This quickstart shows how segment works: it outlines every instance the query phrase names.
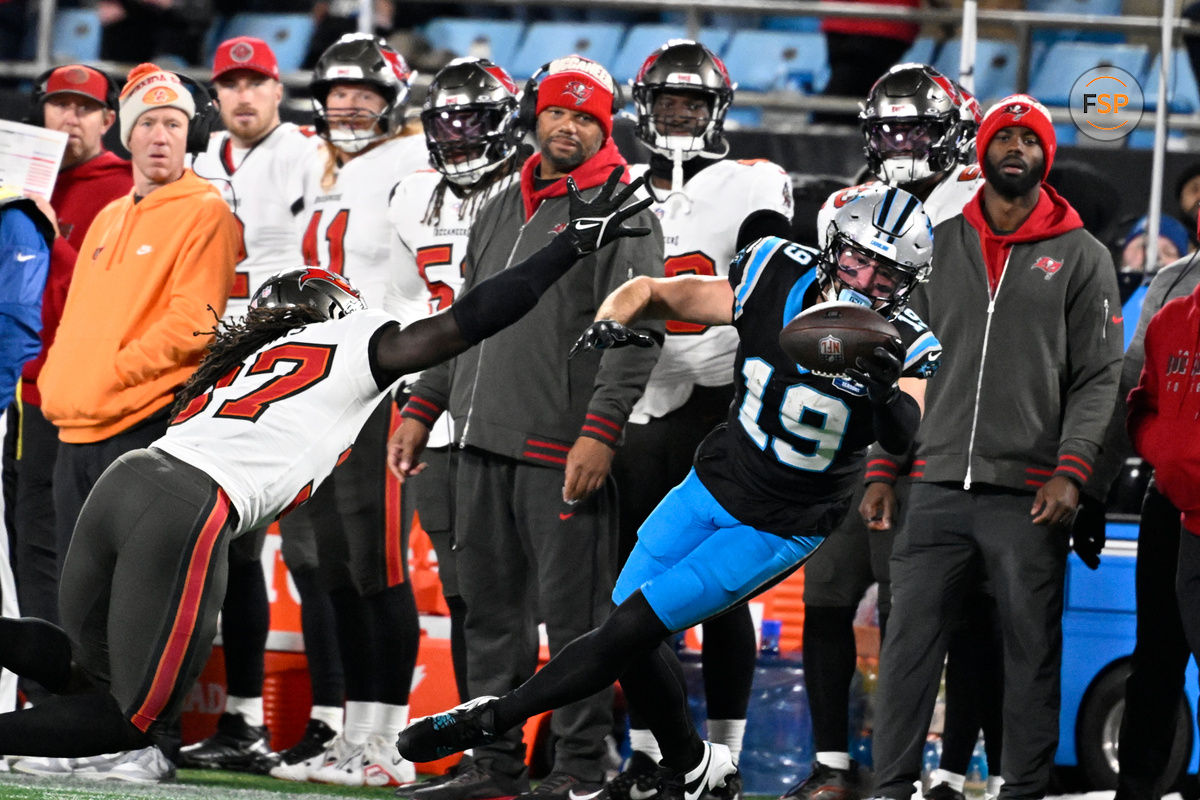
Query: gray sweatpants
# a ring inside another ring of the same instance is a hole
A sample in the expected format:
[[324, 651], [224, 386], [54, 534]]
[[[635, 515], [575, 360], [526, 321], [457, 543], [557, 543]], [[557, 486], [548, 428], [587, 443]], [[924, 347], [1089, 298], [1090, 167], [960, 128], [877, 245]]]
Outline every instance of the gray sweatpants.
[[[551, 656], [573, 639], [599, 625], [611, 610], [617, 546], [617, 512], [612, 479], [584, 502], [572, 507], [562, 502], [563, 470], [535, 466], [467, 447], [459, 455], [455, 527], [459, 587], [467, 607], [465, 627], [470, 695], [501, 695], [529, 679], [537, 667], [538, 623], [545, 622]], [[605, 741], [612, 725], [612, 689], [554, 711], [552, 731], [557, 738], [554, 769], [589, 782], [603, 782]], [[516, 776], [524, 770], [524, 750], [519, 727], [497, 742], [474, 750], [476, 762], [491, 771]]]
[[895, 542], [891, 564], [893, 607], [881, 654], [873, 748], [876, 782], [875, 794], [904, 800], [913, 794], [913, 782], [920, 778], [922, 755], [946, 653], [946, 624], [956, 618], [974, 572], [971, 561], [979, 557], [994, 594], [1003, 642], [1004, 693], [1003, 712], [1002, 798], [1040, 798], [1045, 794], [1058, 740], [1062, 643], [1061, 622], [1068, 537], [1065, 529], [1032, 524], [1030, 512], [1035, 495], [1005, 490], [964, 491], [959, 487], [917, 482], [912, 488], [907, 519]]

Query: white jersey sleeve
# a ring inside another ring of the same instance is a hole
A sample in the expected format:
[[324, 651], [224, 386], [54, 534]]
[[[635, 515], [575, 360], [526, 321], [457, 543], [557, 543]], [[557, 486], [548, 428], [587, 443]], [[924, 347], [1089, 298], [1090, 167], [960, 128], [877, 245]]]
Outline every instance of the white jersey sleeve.
[[953, 170], [935, 186], [927, 199], [923, 203], [926, 213], [935, 227], [945, 220], [958, 214], [984, 183], [984, 179], [977, 165], [960, 165]]
[[[776, 211], [789, 220], [793, 213], [792, 183], [786, 171], [770, 161], [758, 159], [749, 161], [721, 160], [699, 171], [683, 185], [683, 195], [669, 195], [667, 190], [655, 189], [660, 200], [651, 207], [662, 224], [665, 257], [664, 274], [668, 277], [685, 274], [728, 276], [729, 263], [737, 253], [737, 238], [742, 222], [758, 210]], [[642, 396], [631, 414], [631, 422], [642, 422], [665, 415], [685, 403], [695, 385], [714, 386], [731, 383], [738, 340], [737, 331], [729, 326], [708, 327], [675, 321], [666, 322], [667, 339]], [[636, 175], [647, 171], [645, 164], [630, 168]]]
[[392, 266], [392, 235], [388, 218], [388, 205], [393, 189], [401, 179], [418, 169], [427, 168], [428, 155], [423, 136], [412, 135], [390, 140], [353, 158], [337, 170], [333, 184], [324, 187], [323, 180], [328, 163], [327, 148], [307, 171], [304, 180], [304, 205], [301, 246], [305, 266], [317, 266], [344, 275], [360, 291], [369, 308], [384, 308], [385, 298], [402, 321], [425, 316], [426, 291], [418, 276], [401, 273]]
[[239, 530], [248, 530], [276, 519], [309, 497], [343, 457], [385, 392], [378, 386], [371, 369], [369, 344], [375, 332], [395, 320], [380, 310], [365, 310], [340, 319], [299, 328], [259, 349], [174, 419], [166, 434], [152, 445], [206, 472], [225, 490], [239, 515]]
[[294, 124], [283, 122], [247, 151], [237, 151], [227, 133], [212, 136], [206, 151], [196, 157], [192, 167], [197, 175], [210, 181], [220, 190], [241, 228], [244, 257], [236, 266], [234, 282], [226, 308], [226, 319], [244, 315], [253, 292], [271, 275], [304, 266], [296, 230], [296, 216], [303, 206], [303, 185], [300, 178], [306, 168], [318, 159], [320, 140], [307, 134]]

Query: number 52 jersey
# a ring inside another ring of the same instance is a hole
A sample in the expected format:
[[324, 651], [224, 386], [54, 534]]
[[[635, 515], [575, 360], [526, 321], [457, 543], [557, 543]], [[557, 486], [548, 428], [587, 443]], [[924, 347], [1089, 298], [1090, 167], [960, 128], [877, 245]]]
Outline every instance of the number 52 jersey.
[[239, 514], [239, 532], [268, 523], [306, 500], [346, 454], [385, 390], [370, 355], [372, 340], [395, 319], [381, 310], [366, 309], [344, 317], [295, 329], [258, 350], [217, 381], [215, 387], [196, 399], [173, 420], [166, 434], [152, 445], [206, 472], [224, 489]]
[[[827, 535], [831, 513], [840, 513], [862, 472], [866, 447], [875, 440], [872, 409], [863, 387], [851, 379], [816, 376], [787, 357], [778, 342], [782, 328], [804, 310], [822, 301], [816, 250], [776, 237], [766, 237], [743, 249], [730, 265], [729, 282], [734, 291], [733, 325], [740, 337], [735, 365], [736, 394], [727, 421], [710, 434], [697, 451], [695, 466], [698, 477], [724, 508], [745, 524], [779, 535]], [[903, 376], [925, 378], [935, 373], [942, 346], [925, 322], [907, 308], [894, 321], [906, 351]]]

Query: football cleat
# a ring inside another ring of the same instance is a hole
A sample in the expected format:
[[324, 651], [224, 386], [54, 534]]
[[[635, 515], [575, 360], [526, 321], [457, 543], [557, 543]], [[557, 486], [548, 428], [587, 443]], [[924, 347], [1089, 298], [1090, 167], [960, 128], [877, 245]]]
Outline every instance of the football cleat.
[[523, 777], [512, 777], [497, 773], [492, 773], [472, 761], [450, 779], [435, 785], [421, 785], [408, 796], [415, 800], [507, 800], [529, 790], [529, 781]]
[[548, 775], [534, 788], [517, 796], [516, 800], [600, 800], [604, 792], [604, 785], [600, 783], [590, 783], [564, 772], [554, 771]]
[[174, 780], [176, 773], [175, 766], [156, 745], [149, 747], [123, 753], [112, 763], [110, 768], [92, 772], [76, 770], [75, 775], [82, 778], [94, 780], [116, 780], [130, 783], [145, 784], [154, 784]]
[[699, 800], [705, 794], [725, 785], [728, 777], [737, 772], [727, 745], [704, 742], [704, 749], [700, 762], [684, 774], [664, 767], [659, 769], [659, 800]]
[[940, 783], [933, 786], [927, 791], [923, 795], [924, 800], [965, 800], [964, 792], [956, 790], [947, 783]]
[[497, 698], [490, 696], [483, 696], [459, 705], [448, 711], [426, 717], [414, 722], [400, 732], [397, 738], [396, 747], [402, 757], [412, 762], [424, 762], [436, 760], [470, 748], [484, 745], [495, 741], [497, 733], [494, 728], [492, 705]]
[[735, 769], [735, 772], [726, 777], [725, 785], [711, 789], [702, 796], [704, 800], [742, 800], [743, 796], [743, 782], [742, 777], [739, 771]]
[[622, 771], [610, 780], [606, 785], [602, 800], [650, 800], [658, 796], [658, 765], [650, 755], [640, 751], [634, 751]]
[[343, 734], [336, 737], [325, 752], [322, 763], [308, 772], [307, 780], [312, 782], [351, 786], [363, 786], [363, 771], [364, 743], [350, 743]]
[[815, 761], [811, 773], [803, 780], [791, 788], [782, 796], [781, 800], [860, 800], [860, 795], [856, 787], [858, 786], [854, 769], [839, 769]]
[[370, 736], [364, 746], [363, 761], [363, 786], [399, 786], [416, 781], [415, 767], [412, 762], [402, 759], [396, 749], [385, 735], [374, 734]]
[[266, 726], [250, 726], [240, 714], [226, 712], [220, 715], [215, 733], [202, 741], [182, 748], [177, 759], [178, 767], [197, 769], [221, 769], [241, 771], [248, 771], [261, 759], [270, 754], [269, 733]]
[[308, 779], [309, 770], [319, 768], [324, 762], [324, 755], [327, 747], [338, 734], [322, 720], [309, 719], [303, 736], [299, 742], [278, 754], [279, 762], [271, 766], [267, 771], [270, 776], [283, 780], [302, 782]]

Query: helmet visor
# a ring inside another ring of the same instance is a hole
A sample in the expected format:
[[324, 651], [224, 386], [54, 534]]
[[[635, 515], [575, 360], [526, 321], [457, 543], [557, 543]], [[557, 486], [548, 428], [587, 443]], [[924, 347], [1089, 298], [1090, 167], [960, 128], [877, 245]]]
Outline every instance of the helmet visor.
[[879, 309], [892, 303], [912, 279], [910, 274], [893, 262], [867, 250], [842, 237], [838, 237], [834, 242], [832, 254], [836, 277], [843, 285], [873, 300], [875, 308]]
[[926, 157], [934, 144], [941, 140], [944, 134], [943, 125], [937, 120], [913, 120], [880, 120], [867, 123], [867, 135], [869, 147], [883, 159], [899, 157]]

